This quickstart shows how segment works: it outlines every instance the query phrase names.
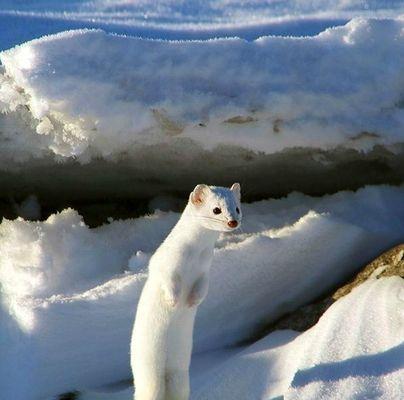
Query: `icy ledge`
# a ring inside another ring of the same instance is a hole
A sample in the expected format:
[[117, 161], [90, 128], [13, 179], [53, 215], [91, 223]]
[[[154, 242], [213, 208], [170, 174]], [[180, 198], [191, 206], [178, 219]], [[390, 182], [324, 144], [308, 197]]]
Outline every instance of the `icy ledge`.
[[[129, 340], [138, 298], [145, 279], [148, 257], [161, 242], [178, 218], [176, 213], [160, 213], [132, 220], [116, 221], [95, 229], [89, 229], [75, 211], [70, 209], [52, 216], [44, 222], [28, 222], [21, 219], [13, 221], [4, 220], [0, 226], [0, 355], [0, 387], [5, 398], [16, 400], [39, 400], [62, 392], [93, 387], [130, 378], [129, 359]], [[383, 186], [365, 188], [355, 193], [343, 192], [317, 199], [295, 193], [286, 198], [243, 205], [244, 221], [241, 232], [222, 236], [215, 250], [209, 295], [199, 310], [195, 330], [195, 352], [201, 354], [257, 337], [268, 323], [329, 290], [387, 248], [401, 241], [404, 236], [404, 187], [396, 188]]]
[[317, 36], [303, 38], [265, 37], [250, 43], [240, 39], [174, 42], [146, 40], [107, 34], [101, 31], [71, 31], [29, 42], [0, 54], [4, 72], [0, 77], [0, 173], [1, 197], [11, 194], [20, 199], [34, 193], [51, 205], [72, 204], [76, 201], [99, 202], [106, 198], [121, 199], [153, 196], [165, 192], [188, 193], [197, 181], [226, 185], [240, 180], [249, 199], [286, 195], [294, 190], [316, 195], [361, 187], [366, 184], [399, 183], [404, 182], [404, 93], [401, 85], [404, 66], [403, 19], [387, 20], [355, 19], [344, 26], [326, 30]]
[[28, 42], [0, 54], [5, 73], [0, 78], [0, 108], [7, 115], [2, 117], [1, 156], [12, 150], [14, 157], [27, 152], [40, 157], [50, 153], [62, 157], [75, 157], [84, 162], [96, 156], [107, 158], [127, 154], [142, 145], [169, 144], [173, 146], [193, 144], [209, 150], [223, 144], [269, 155], [290, 148], [319, 148], [327, 150], [340, 146], [366, 151], [377, 145], [391, 147], [398, 143], [403, 143], [404, 93], [400, 84], [404, 67], [403, 19], [377, 20], [358, 18], [341, 27], [328, 29], [314, 37], [297, 38], [283, 37], [264, 37], [252, 42], [236, 39], [174, 42], [146, 40], [85, 30], [71, 31]]

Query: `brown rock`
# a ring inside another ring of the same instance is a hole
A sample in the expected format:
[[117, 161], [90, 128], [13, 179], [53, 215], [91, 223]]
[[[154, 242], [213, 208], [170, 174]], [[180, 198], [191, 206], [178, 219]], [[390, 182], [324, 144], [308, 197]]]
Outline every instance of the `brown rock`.
[[399, 276], [404, 278], [404, 244], [401, 244], [384, 253], [368, 265], [360, 272], [356, 276], [353, 280], [337, 290], [331, 297], [334, 301], [346, 295], [352, 291], [352, 289], [361, 284], [371, 277], [377, 278], [391, 276]]
[[336, 301], [340, 298], [348, 294], [356, 287], [363, 283], [371, 277], [376, 279], [389, 276], [399, 276], [404, 278], [404, 244], [401, 244], [382, 254], [362, 270], [349, 282], [325, 298], [316, 302], [302, 307], [290, 314], [283, 317], [272, 325], [266, 332], [266, 334], [275, 330], [284, 329], [290, 329], [303, 332], [315, 325], [326, 310]]

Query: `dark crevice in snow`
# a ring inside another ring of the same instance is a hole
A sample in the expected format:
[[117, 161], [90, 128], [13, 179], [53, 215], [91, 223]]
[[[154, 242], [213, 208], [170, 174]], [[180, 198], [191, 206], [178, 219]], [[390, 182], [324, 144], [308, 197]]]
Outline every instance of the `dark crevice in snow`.
[[68, 392], [63, 394], [58, 397], [58, 400], [75, 400], [79, 398], [79, 392]]
[[108, 217], [119, 218], [135, 217], [151, 211], [148, 207], [149, 201], [157, 196], [173, 196], [180, 199], [175, 205], [167, 207], [178, 211], [185, 204], [188, 194], [197, 183], [204, 182], [217, 185], [229, 185], [237, 181], [243, 185], [243, 201], [249, 202], [271, 197], [280, 198], [295, 190], [314, 196], [334, 193], [341, 190], [355, 190], [367, 184], [390, 184], [397, 185], [404, 182], [404, 149], [397, 146], [394, 152], [379, 146], [366, 153], [350, 149], [325, 150], [296, 148], [269, 155], [256, 153], [235, 147], [223, 146], [211, 151], [205, 151], [196, 146], [185, 146], [174, 149], [165, 144], [140, 149], [128, 158], [113, 162], [96, 160], [84, 165], [72, 161], [57, 163], [51, 160], [33, 160], [19, 167], [0, 171], [0, 214], [8, 218], [13, 218], [19, 213], [15, 204], [19, 204], [32, 194], [36, 196], [42, 209], [42, 218], [46, 218], [52, 213], [70, 206], [77, 209], [89, 225], [94, 226], [105, 222]]

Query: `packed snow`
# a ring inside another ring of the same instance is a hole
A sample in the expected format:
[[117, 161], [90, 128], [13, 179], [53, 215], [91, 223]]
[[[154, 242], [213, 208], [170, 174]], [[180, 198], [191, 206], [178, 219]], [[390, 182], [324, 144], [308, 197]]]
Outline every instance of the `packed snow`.
[[[95, 229], [89, 229], [75, 210], [68, 209], [41, 222], [3, 220], [0, 226], [1, 340], [0, 385], [4, 396], [18, 400], [42, 399], [66, 391], [87, 389], [130, 378], [129, 359], [129, 340], [138, 298], [147, 273], [147, 260], [178, 219], [178, 213], [157, 211], [153, 215], [131, 220], [115, 221]], [[243, 205], [244, 222], [241, 231], [232, 235], [223, 235], [217, 243], [211, 274], [211, 285], [208, 297], [199, 310], [195, 328], [194, 352], [203, 356], [252, 339], [271, 321], [326, 292], [391, 245], [398, 243], [404, 237], [404, 187], [379, 186], [317, 198], [294, 193], [286, 198]]]
[[340, 146], [368, 151], [376, 145], [393, 146], [403, 143], [403, 95], [400, 84], [404, 62], [403, 20], [377, 20], [355, 19], [344, 26], [327, 30], [312, 38], [263, 37], [253, 42], [236, 39], [184, 42], [153, 41], [107, 34], [101, 31], [72, 31], [29, 42], [0, 54], [5, 71], [1, 81], [0, 98], [3, 112], [20, 119], [29, 117], [28, 129], [17, 133], [5, 123], [2, 141], [3, 153], [12, 149], [16, 152], [24, 135], [31, 136], [31, 151], [39, 154], [50, 151], [62, 157], [76, 157], [85, 162], [95, 156], [119, 155], [139, 146], [166, 143], [178, 146], [193, 143], [206, 149], [227, 145], [270, 154], [289, 148], [303, 147], [329, 149]]

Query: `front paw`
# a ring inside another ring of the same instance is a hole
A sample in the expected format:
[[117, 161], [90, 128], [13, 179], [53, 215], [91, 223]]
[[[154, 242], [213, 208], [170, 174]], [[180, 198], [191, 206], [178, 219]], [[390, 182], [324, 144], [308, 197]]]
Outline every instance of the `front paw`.
[[208, 290], [208, 282], [209, 282], [206, 275], [202, 275], [194, 284], [187, 297], [187, 302], [186, 302], [189, 307], [193, 307], [198, 306], [202, 303], [207, 294]]
[[168, 306], [173, 308], [177, 306], [179, 302], [179, 296], [176, 296], [169, 294], [166, 293], [165, 297], [165, 301]]
[[170, 286], [164, 291], [166, 303], [171, 307], [174, 307], [178, 305], [180, 299], [181, 293], [181, 278], [179, 275], [175, 275], [170, 283]]

